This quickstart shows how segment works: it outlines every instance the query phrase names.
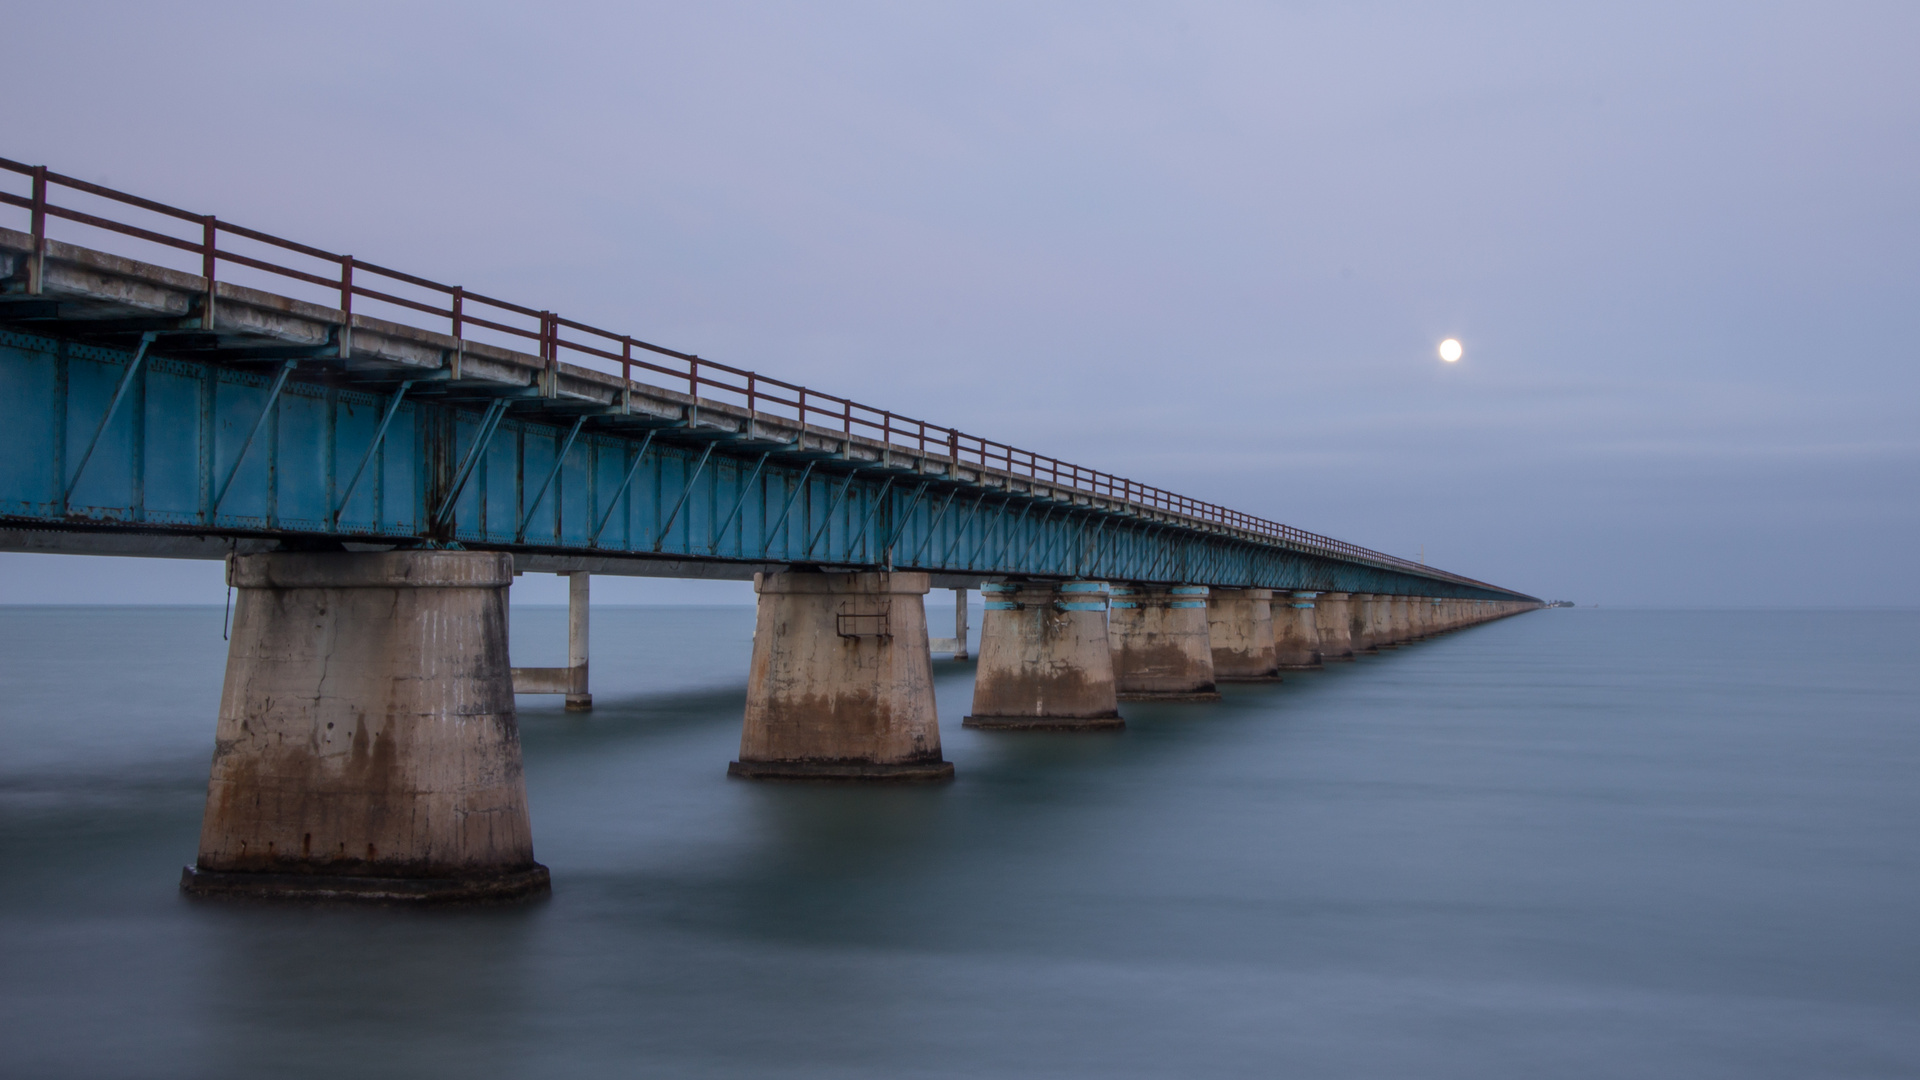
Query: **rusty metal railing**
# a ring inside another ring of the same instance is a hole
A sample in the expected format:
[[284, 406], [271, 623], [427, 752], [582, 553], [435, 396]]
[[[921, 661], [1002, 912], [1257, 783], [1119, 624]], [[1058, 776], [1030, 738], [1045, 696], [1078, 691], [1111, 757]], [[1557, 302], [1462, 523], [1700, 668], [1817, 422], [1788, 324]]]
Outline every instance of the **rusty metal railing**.
[[[421, 322], [444, 324], [454, 339], [463, 340], [476, 329], [530, 344], [553, 380], [562, 357], [610, 375], [614, 365], [629, 394], [636, 385], [634, 371], [663, 377], [662, 388], [683, 386], [690, 398], [724, 401], [744, 407], [750, 417], [765, 413], [822, 431], [862, 437], [920, 454], [1046, 482], [1053, 486], [1246, 532], [1308, 551], [1492, 589], [1496, 586], [1107, 473], [593, 326], [545, 310], [528, 307], [331, 252], [35, 166], [0, 158], [0, 170], [31, 179], [27, 196], [0, 190], [0, 204], [28, 210], [33, 244], [27, 289], [37, 293], [42, 285], [48, 224], [56, 218], [198, 256], [210, 313], [223, 263], [325, 290], [345, 319], [353, 315], [355, 299], [373, 301], [410, 315], [419, 329], [438, 330]], [[52, 188], [62, 188], [191, 226], [192, 236], [176, 235], [53, 202]], [[222, 237], [249, 241], [266, 249], [300, 256], [332, 269], [320, 274], [221, 245]]]

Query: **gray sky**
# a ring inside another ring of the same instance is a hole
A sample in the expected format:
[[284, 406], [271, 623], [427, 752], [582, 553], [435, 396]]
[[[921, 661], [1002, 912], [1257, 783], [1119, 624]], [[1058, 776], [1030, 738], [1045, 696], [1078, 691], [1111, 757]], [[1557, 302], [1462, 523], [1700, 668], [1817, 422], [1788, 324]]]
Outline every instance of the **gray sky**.
[[[70, 1], [13, 10], [0, 153], [509, 298], [1386, 550], [1539, 594], [1613, 604], [1920, 604], [1914, 537], [1920, 521], [1920, 62], [1920, 7], [1912, 4], [1117, 4], [101, 5]], [[221, 598], [218, 567], [0, 556], [0, 601]], [[609, 582], [604, 599], [736, 599], [738, 588]], [[1466, 359], [1443, 366], [1433, 350], [1448, 335], [1466, 343]]]

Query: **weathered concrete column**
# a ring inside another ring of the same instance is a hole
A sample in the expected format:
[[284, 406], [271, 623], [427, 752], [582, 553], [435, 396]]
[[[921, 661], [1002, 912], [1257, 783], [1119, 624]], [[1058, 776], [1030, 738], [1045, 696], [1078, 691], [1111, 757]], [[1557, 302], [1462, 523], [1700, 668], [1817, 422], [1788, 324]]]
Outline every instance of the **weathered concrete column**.
[[739, 759], [729, 764], [728, 775], [754, 779], [862, 781], [925, 781], [950, 779], [954, 768], [942, 758], [933, 691], [924, 599], [929, 587], [926, 573], [830, 573], [797, 571], [756, 575], [757, 617]]
[[1125, 585], [1112, 587], [1108, 633], [1112, 650], [1116, 693], [1121, 701], [1168, 700], [1187, 701], [1218, 700], [1207, 616], [1209, 590], [1204, 586]]
[[229, 562], [229, 580], [238, 592], [197, 863], [184, 872], [182, 886], [188, 893], [382, 901], [444, 901], [510, 898], [547, 890], [549, 872], [534, 860], [508, 658], [507, 597], [514, 564], [507, 554], [452, 551], [398, 551], [382, 553], [274, 553], [239, 556]]
[[956, 646], [953, 657], [958, 660], [965, 660], [969, 657], [968, 590], [964, 588], [953, 589], [955, 597], [955, 636]]
[[564, 574], [569, 580], [568, 617], [568, 665], [560, 668], [515, 667], [511, 669], [514, 692], [520, 694], [565, 694], [565, 711], [591, 711], [592, 703], [588, 673], [590, 591], [590, 573], [581, 571]]
[[1092, 730], [1124, 727], [1118, 711], [1112, 650], [1108, 640], [1106, 583], [1082, 581], [1060, 583], [1029, 581], [986, 585], [981, 652], [976, 673], [972, 712], [962, 722], [967, 727], [1001, 729]]
[[1407, 619], [1409, 639], [1417, 641], [1429, 636], [1428, 619], [1431, 608], [1431, 599], [1423, 596], [1407, 597]]
[[1281, 681], [1275, 656], [1271, 606], [1273, 591], [1266, 589], [1215, 589], [1210, 591], [1208, 620], [1215, 676], [1217, 682], [1244, 682]]
[[1416, 637], [1412, 630], [1410, 612], [1411, 598], [1403, 595], [1396, 595], [1392, 599], [1388, 609], [1393, 640], [1396, 644], [1409, 643]]
[[1323, 662], [1353, 662], [1354, 649], [1351, 631], [1351, 593], [1326, 592], [1320, 594], [1316, 600], [1316, 627], [1320, 642], [1320, 650]]
[[1317, 670], [1323, 666], [1317, 623], [1316, 598], [1321, 594], [1311, 591], [1276, 592], [1271, 604], [1276, 664], [1280, 670]]
[[1397, 595], [1382, 595], [1379, 600], [1379, 617], [1381, 621], [1382, 645], [1390, 647], [1398, 647], [1406, 643], [1405, 608], [1405, 598]]
[[1373, 594], [1356, 592], [1350, 594], [1349, 607], [1350, 623], [1350, 641], [1356, 654], [1377, 650], [1373, 637], [1372, 614]]
[[1392, 631], [1391, 616], [1391, 596], [1386, 594], [1369, 594], [1365, 607], [1365, 620], [1367, 628], [1367, 638], [1370, 649], [1377, 650], [1397, 647]]

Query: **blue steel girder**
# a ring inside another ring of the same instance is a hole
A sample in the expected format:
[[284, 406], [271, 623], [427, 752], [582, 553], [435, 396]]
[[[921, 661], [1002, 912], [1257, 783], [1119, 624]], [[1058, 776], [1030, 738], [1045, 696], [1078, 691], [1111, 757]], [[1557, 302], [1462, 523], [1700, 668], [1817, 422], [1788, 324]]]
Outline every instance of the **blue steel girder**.
[[1221, 526], [1103, 505], [1083, 496], [1017, 490], [1008, 478], [966, 477], [827, 453], [802, 441], [756, 438], [697, 424], [695, 417], [642, 423], [524, 389], [491, 394], [415, 371], [374, 378], [327, 360], [227, 362], [169, 348], [169, 338], [146, 339], [145, 353], [72, 338], [0, 329], [0, 524], [14, 528], [403, 545], [437, 545], [582, 556], [917, 570], [976, 578], [1023, 576], [1507, 599], [1520, 594], [1251, 540]]

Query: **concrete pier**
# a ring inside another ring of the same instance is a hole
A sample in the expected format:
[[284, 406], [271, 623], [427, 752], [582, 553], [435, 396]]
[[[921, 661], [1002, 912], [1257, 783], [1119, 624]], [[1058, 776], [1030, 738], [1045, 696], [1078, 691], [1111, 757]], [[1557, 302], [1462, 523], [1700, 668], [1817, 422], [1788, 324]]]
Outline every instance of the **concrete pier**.
[[1276, 591], [1271, 605], [1276, 664], [1280, 670], [1311, 670], [1323, 667], [1317, 624], [1316, 598], [1320, 594], [1310, 591]]
[[1244, 682], [1281, 681], [1275, 656], [1271, 606], [1273, 589], [1216, 589], [1210, 592], [1208, 619], [1216, 682]]
[[1107, 624], [1108, 590], [1104, 582], [1076, 581], [1064, 582], [1028, 581], [983, 585], [986, 601], [972, 712], [962, 722], [967, 727], [1001, 729], [1097, 730], [1122, 728]]
[[1207, 586], [1123, 585], [1112, 587], [1108, 631], [1112, 651], [1116, 692], [1119, 700], [1203, 701], [1218, 700], [1209, 634]]
[[1351, 645], [1356, 654], [1377, 651], [1373, 618], [1373, 594], [1355, 592], [1350, 594], [1349, 608]]
[[1394, 597], [1386, 594], [1372, 594], [1369, 599], [1367, 614], [1370, 645], [1376, 650], [1397, 648], [1399, 643], [1394, 630], [1392, 613]]
[[191, 894], [389, 902], [454, 901], [514, 898], [548, 890], [548, 871], [534, 860], [508, 658], [507, 597], [514, 561], [505, 553], [406, 551], [381, 553], [275, 553], [238, 556], [229, 562], [229, 582], [238, 591], [198, 857], [183, 875], [182, 888]]
[[592, 707], [588, 669], [590, 592], [590, 573], [582, 571], [560, 575], [569, 578], [568, 617], [568, 666], [558, 668], [514, 667], [511, 671], [514, 693], [519, 694], [564, 694], [566, 711], [590, 711]]
[[1322, 662], [1352, 662], [1354, 658], [1350, 605], [1352, 594], [1339, 592], [1322, 592], [1316, 599], [1316, 629], [1319, 639]]
[[756, 575], [757, 617], [739, 759], [729, 764], [728, 775], [754, 779], [859, 781], [936, 781], [951, 778], [954, 768], [942, 758], [933, 691], [924, 599], [929, 587], [927, 574], [892, 572], [834, 573], [795, 571]]

